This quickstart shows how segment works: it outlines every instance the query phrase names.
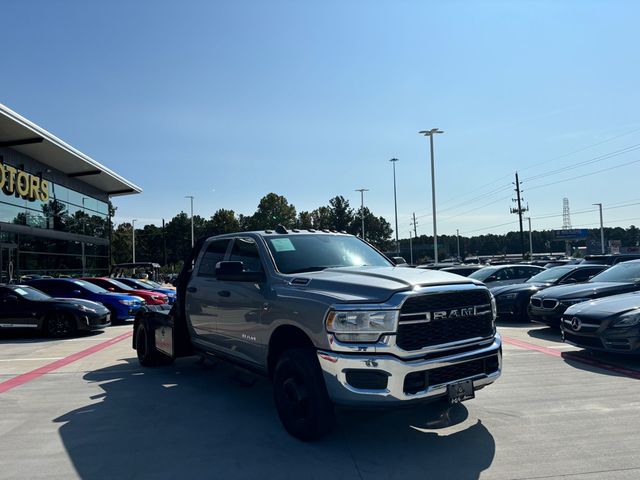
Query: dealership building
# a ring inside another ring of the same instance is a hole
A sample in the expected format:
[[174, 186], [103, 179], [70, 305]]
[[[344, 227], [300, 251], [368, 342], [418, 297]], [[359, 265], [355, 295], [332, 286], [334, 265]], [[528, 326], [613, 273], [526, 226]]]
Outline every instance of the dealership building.
[[0, 282], [15, 281], [25, 274], [67, 275], [71, 276], [107, 274], [109, 269], [111, 220], [109, 214], [109, 199], [114, 196], [141, 193], [140, 188], [0, 103]]

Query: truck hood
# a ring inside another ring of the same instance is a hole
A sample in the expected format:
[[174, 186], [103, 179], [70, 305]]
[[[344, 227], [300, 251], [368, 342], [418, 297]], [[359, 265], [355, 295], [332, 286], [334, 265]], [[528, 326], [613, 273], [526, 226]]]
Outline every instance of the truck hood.
[[640, 309], [640, 292], [635, 292], [617, 295], [613, 295], [603, 298], [574, 305], [568, 308], [565, 313], [567, 315], [585, 315], [589, 317], [607, 317], [613, 315], [617, 315]]
[[483, 285], [482, 283], [465, 277], [440, 271], [399, 267], [339, 267], [326, 269], [321, 271], [297, 274], [293, 275], [290, 285], [318, 294], [329, 296], [338, 301], [353, 302], [370, 302], [377, 303], [386, 301], [390, 296], [398, 292], [410, 290], [416, 287], [426, 287], [440, 285], [466, 284], [471, 285]]
[[550, 287], [535, 295], [536, 298], [568, 299], [579, 298], [591, 298], [626, 293], [638, 288], [635, 284], [631, 283], [605, 282], [588, 282], [577, 285], [566, 285]]

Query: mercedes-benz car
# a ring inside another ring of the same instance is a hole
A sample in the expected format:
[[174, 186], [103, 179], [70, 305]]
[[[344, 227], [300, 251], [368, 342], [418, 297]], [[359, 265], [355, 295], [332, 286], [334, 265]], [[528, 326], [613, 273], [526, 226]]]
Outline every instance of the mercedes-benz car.
[[626, 294], [616, 295], [575, 305], [568, 308], [562, 317], [561, 328], [563, 340], [570, 344], [590, 350], [602, 351], [640, 355], [640, 291]]

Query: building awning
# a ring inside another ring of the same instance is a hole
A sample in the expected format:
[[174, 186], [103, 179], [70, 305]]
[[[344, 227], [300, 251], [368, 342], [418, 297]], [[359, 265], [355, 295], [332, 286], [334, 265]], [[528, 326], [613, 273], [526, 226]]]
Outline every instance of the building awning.
[[91, 158], [75, 149], [45, 130], [26, 119], [2, 104], [0, 104], [0, 147], [9, 147], [38, 161], [43, 164], [94, 187], [112, 196], [141, 193], [142, 189]]

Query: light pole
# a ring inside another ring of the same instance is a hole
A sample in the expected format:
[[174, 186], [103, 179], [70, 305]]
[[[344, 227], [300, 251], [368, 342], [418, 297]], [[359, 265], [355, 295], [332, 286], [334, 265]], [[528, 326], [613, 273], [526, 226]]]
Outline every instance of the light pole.
[[138, 219], [133, 219], [131, 223], [132, 223], [132, 262], [134, 263], [136, 262], [135, 255], [135, 223], [137, 220]]
[[435, 187], [434, 157], [434, 149], [433, 138], [435, 134], [445, 133], [437, 128], [434, 128], [430, 130], [421, 131], [418, 133], [430, 138], [430, 143], [431, 171], [432, 195], [432, 206], [433, 220], [434, 242], [434, 263], [438, 264], [438, 254], [437, 233], [436, 210]]
[[412, 232], [410, 229], [409, 233], [410, 245], [410, 265], [413, 265], [413, 257], [412, 240]]
[[354, 190], [357, 191], [361, 193], [361, 217], [362, 239], [365, 240], [365, 233], [364, 212], [364, 193], [365, 191], [369, 191], [369, 189], [361, 188], [362, 189], [358, 189]]
[[459, 233], [459, 229], [456, 229], [457, 241], [457, 260], [460, 261], [461, 261], [460, 250], [460, 244]]
[[599, 208], [600, 221], [601, 239], [601, 253], [604, 254], [605, 252], [604, 238], [603, 221], [602, 207], [602, 203], [595, 203], [592, 205], [597, 205]]
[[191, 245], [193, 248], [194, 244], [194, 225], [193, 208], [193, 204], [194, 196], [190, 195], [185, 196], [185, 198], [190, 198], [190, 204], [191, 208], [190, 212], [191, 216]]
[[529, 232], [530, 255], [529, 256], [531, 261], [533, 259], [533, 255], [532, 238], [531, 218], [532, 217], [527, 217], [528, 222]]
[[398, 257], [400, 252], [399, 246], [398, 233], [398, 220], [397, 207], [396, 184], [396, 172], [395, 170], [396, 164], [399, 160], [397, 158], [393, 158], [388, 161], [392, 162], [393, 168], [394, 195], [395, 220], [395, 226], [396, 248]]

